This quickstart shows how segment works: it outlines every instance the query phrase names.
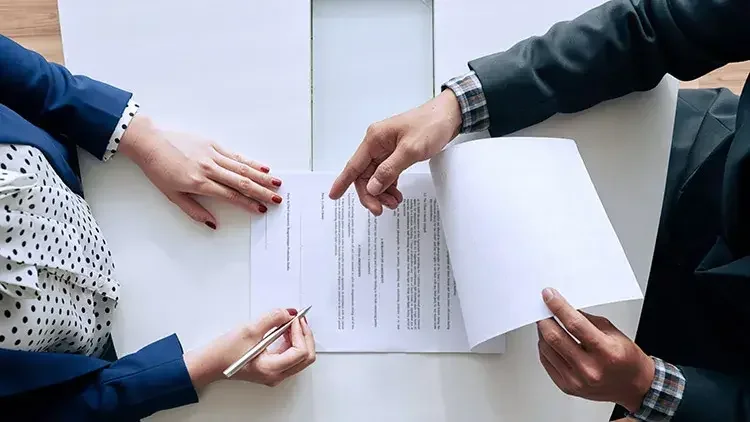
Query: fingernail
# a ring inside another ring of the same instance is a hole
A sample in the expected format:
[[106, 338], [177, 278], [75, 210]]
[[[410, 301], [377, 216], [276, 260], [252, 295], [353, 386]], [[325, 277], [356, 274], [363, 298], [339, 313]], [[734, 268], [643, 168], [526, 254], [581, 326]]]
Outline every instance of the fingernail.
[[280, 196], [276, 195], [275, 194], [272, 198], [272, 201], [278, 204], [280, 204], [282, 202], [282, 198]]
[[555, 293], [554, 289], [549, 288], [545, 288], [542, 292], [542, 296], [545, 303], [554, 298], [555, 294]]
[[258, 210], [260, 213], [264, 213], [267, 212], [267, 207], [261, 204], [261, 205], [258, 206]]
[[369, 181], [366, 188], [369, 194], [373, 195], [377, 195], [380, 194], [380, 190], [382, 189], [382, 183], [374, 177], [369, 180]]
[[262, 166], [260, 170], [265, 173], [269, 173], [270, 172], [270, 168], [265, 166]]
[[271, 182], [273, 186], [280, 187], [282, 183], [281, 180], [274, 178], [273, 178]]
[[298, 311], [296, 309], [292, 308], [288, 308], [287, 310], [291, 316], [293, 316], [297, 315]]
[[207, 221], [206, 220], [205, 225], [214, 230], [216, 230], [216, 226], [213, 222], [209, 221]]

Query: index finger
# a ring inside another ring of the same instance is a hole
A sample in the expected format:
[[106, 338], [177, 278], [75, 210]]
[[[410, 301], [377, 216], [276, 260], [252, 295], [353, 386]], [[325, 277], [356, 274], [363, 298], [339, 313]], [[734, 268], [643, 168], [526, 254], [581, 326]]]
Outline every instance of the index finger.
[[575, 309], [563, 298], [561, 294], [554, 289], [550, 288], [545, 288], [542, 294], [545, 303], [554, 316], [557, 317], [565, 329], [572, 335], [581, 342], [584, 347], [591, 348], [596, 348], [601, 342], [604, 334], [585, 317], [580, 312]]
[[368, 145], [367, 138], [365, 138], [345, 166], [341, 173], [336, 179], [333, 184], [329, 194], [330, 198], [335, 200], [340, 198], [354, 181], [364, 172], [372, 160], [368, 150]]

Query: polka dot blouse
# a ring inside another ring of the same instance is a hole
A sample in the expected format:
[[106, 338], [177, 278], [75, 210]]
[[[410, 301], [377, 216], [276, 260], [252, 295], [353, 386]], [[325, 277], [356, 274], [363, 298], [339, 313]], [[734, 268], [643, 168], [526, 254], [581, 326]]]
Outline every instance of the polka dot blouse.
[[[114, 276], [115, 267], [106, 242], [85, 201], [70, 190], [58, 176], [41, 152], [33, 147], [20, 145], [0, 145], [0, 348], [31, 351], [76, 353], [97, 356], [102, 353], [111, 329], [112, 316], [117, 306], [119, 285]], [[116, 151], [121, 137], [138, 108], [131, 100], [110, 140], [104, 160], [111, 158]]]

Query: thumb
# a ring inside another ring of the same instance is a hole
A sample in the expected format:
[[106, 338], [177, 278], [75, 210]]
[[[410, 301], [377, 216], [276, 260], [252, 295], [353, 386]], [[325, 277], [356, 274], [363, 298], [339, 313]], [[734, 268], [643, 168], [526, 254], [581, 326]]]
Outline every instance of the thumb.
[[192, 197], [188, 194], [180, 193], [168, 198], [192, 219], [207, 226], [213, 230], [217, 227], [215, 218], [206, 208], [201, 205]]
[[388, 188], [397, 181], [400, 174], [410, 166], [415, 163], [414, 154], [410, 154], [402, 142], [397, 147], [392, 154], [387, 157], [376, 169], [372, 176], [369, 180], [366, 188], [369, 194], [373, 196], [377, 196], [381, 194]]

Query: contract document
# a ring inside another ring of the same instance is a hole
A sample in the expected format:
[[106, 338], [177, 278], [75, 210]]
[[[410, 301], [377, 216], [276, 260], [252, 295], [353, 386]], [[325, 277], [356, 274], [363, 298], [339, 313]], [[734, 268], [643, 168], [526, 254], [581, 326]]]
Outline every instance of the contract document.
[[353, 187], [337, 202], [327, 196], [336, 173], [293, 173], [277, 175], [284, 181], [279, 193], [284, 201], [251, 224], [251, 313], [253, 318], [274, 308], [313, 306], [308, 316], [320, 352], [451, 352], [504, 353], [504, 333], [551, 316], [540, 296], [544, 287], [555, 287], [577, 309], [615, 302], [642, 298], [642, 293], [573, 141], [553, 138], [493, 138], [464, 143], [448, 148], [430, 161], [430, 174], [402, 173], [397, 185], [405, 198], [398, 208], [374, 217], [361, 205]]

